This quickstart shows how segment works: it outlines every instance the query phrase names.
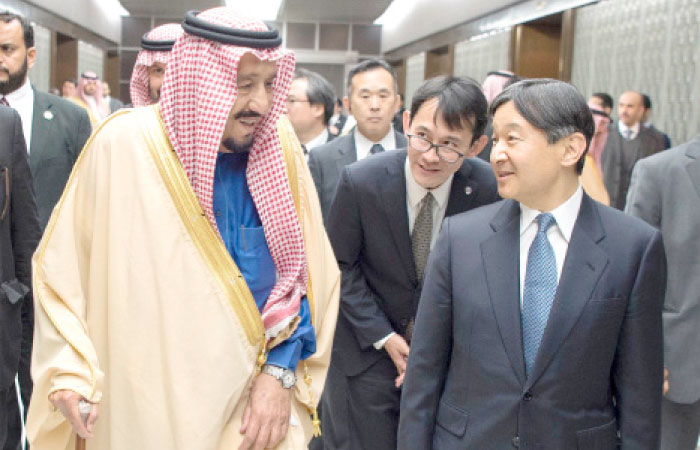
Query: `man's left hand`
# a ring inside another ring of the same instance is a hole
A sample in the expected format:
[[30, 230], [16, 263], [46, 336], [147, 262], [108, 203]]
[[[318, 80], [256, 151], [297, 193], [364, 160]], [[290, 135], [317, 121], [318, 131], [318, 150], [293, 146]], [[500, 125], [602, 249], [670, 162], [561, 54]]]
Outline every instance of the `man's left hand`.
[[244, 411], [240, 433], [244, 435], [244, 439], [238, 450], [261, 450], [267, 448], [273, 448], [280, 443], [287, 433], [290, 420], [291, 408], [292, 389], [284, 389], [278, 380], [268, 374], [259, 374], [254, 380], [249, 399]]

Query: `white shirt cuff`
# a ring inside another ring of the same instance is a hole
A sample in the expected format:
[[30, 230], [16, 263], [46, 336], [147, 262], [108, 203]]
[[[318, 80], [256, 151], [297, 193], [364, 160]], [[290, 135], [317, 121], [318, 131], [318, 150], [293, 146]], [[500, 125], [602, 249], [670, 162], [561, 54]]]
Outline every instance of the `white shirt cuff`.
[[387, 341], [395, 334], [397, 334], [395, 332], [391, 332], [390, 334], [376, 342], [373, 345], [376, 350], [381, 350], [384, 346]]

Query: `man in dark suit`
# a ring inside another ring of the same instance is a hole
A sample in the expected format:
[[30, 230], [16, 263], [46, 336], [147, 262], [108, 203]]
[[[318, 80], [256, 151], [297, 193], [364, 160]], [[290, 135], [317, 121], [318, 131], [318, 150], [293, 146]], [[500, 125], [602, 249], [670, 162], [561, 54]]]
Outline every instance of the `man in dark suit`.
[[663, 135], [657, 131], [643, 126], [641, 122], [644, 110], [642, 94], [634, 91], [627, 91], [621, 95], [618, 104], [619, 122], [609, 127], [609, 134], [601, 156], [603, 177], [604, 183], [610, 197], [610, 205], [617, 209], [624, 210], [631, 174], [634, 166], [638, 160], [665, 149], [665, 144]]
[[[76, 160], [91, 131], [89, 118], [83, 109], [70, 102], [50, 94], [36, 91], [28, 80], [27, 71], [33, 66], [36, 55], [34, 44], [33, 28], [23, 17], [9, 13], [0, 13], [0, 31], [3, 44], [12, 49], [11, 55], [6, 55], [1, 64], [8, 72], [7, 81], [0, 81], [0, 94], [4, 102], [17, 111], [22, 119], [22, 131], [29, 150], [29, 166], [31, 171], [39, 221], [42, 231], [46, 226], [53, 208], [59, 199]], [[26, 412], [32, 388], [29, 370], [33, 329], [33, 305], [29, 302], [22, 302], [23, 335], [22, 356], [19, 368], [19, 382], [24, 411]], [[16, 399], [6, 406], [12, 417], [17, 417], [9, 433], [6, 449], [14, 449], [20, 444], [21, 424], [19, 418], [19, 408]]]
[[332, 87], [328, 81], [318, 73], [303, 69], [297, 67], [291, 84], [287, 101], [287, 114], [307, 158], [310, 150], [331, 141], [336, 136], [329, 132], [327, 124], [333, 114], [335, 94]]
[[346, 107], [358, 123], [353, 131], [311, 151], [309, 158], [309, 167], [318, 193], [325, 222], [343, 169], [347, 165], [373, 154], [406, 146], [406, 139], [399, 133], [395, 132], [392, 126], [392, 119], [399, 107], [398, 82], [393, 68], [383, 60], [367, 60], [355, 66], [349, 73], [347, 87], [348, 93], [344, 100]]
[[[23, 303], [31, 303], [30, 289], [31, 283], [31, 258], [40, 237], [40, 233], [27, 158], [26, 148], [19, 115], [10, 108], [0, 105], [0, 284], [0, 373], [0, 448], [4, 448], [7, 443], [9, 426], [15, 422], [16, 407], [12, 409], [5, 406], [12, 404], [17, 405], [15, 381], [21, 354], [23, 329], [22, 318]], [[0, 74], [0, 83], [6, 82], [5, 77]]]
[[696, 450], [700, 428], [700, 335], [697, 331], [700, 320], [700, 281], [698, 275], [700, 265], [700, 136], [696, 136], [693, 140], [670, 150], [642, 159], [637, 163], [633, 172], [625, 211], [644, 220], [660, 230], [664, 239], [668, 266], [668, 277], [663, 316], [664, 328], [664, 360], [668, 375], [668, 389], [662, 401], [661, 450]]
[[664, 149], [668, 149], [671, 148], [671, 142], [670, 138], [667, 134], [660, 130], [655, 127], [652, 121], [652, 103], [650, 97], [646, 94], [642, 94], [644, 108], [641, 121], [643, 126], [660, 135], [663, 136], [664, 142]]
[[585, 195], [577, 180], [595, 127], [585, 99], [570, 85], [553, 79], [522, 80], [502, 92], [492, 103], [494, 142], [491, 160], [500, 193], [506, 200], [447, 220], [429, 262], [418, 313], [402, 398], [398, 449], [483, 450], [515, 448], [549, 450], [658, 450], [662, 377], [662, 333], [661, 312], [666, 277], [664, 251], [660, 233], [642, 221], [595, 202]]
[[[335, 431], [339, 421], [335, 411], [347, 409], [349, 448], [363, 450], [396, 448], [396, 435], [402, 382], [427, 256], [438, 235], [443, 218], [499, 200], [493, 173], [487, 163], [473, 157], [481, 151], [488, 138], [482, 134], [487, 120], [487, 103], [479, 85], [470, 78], [437, 77], [423, 83], [414, 94], [410, 111], [404, 114], [404, 127], [408, 141], [408, 148], [373, 156], [344, 168], [328, 221], [328, 234], [342, 272], [341, 307], [334, 342], [331, 366], [324, 396], [324, 443], [327, 450], [340, 447]], [[338, 393], [337, 384], [347, 386], [347, 393]]]

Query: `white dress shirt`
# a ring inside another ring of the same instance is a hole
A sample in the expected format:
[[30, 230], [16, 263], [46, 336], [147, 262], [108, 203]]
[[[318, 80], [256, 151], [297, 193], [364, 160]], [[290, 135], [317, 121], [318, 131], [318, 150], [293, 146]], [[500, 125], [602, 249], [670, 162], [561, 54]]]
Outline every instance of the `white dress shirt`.
[[27, 150], [29, 154], [31, 141], [34, 100], [34, 92], [29, 81], [27, 79], [21, 87], [5, 97], [11, 107], [17, 111], [21, 119], [22, 123], [23, 132], [25, 139]]
[[627, 138], [626, 137], [627, 130], [631, 130], [632, 134], [630, 135], [629, 140], [632, 140], [636, 138], [639, 133], [640, 129], [640, 124], [636, 123], [631, 127], [626, 126], [622, 121], [618, 121], [618, 129], [620, 133], [623, 138]]
[[369, 155], [371, 147], [375, 144], [381, 144], [385, 151], [396, 149], [396, 142], [393, 124], [386, 135], [378, 142], [374, 142], [365, 137], [356, 127], [354, 131], [355, 147], [356, 151], [357, 161], [360, 161]]
[[[420, 210], [420, 206], [421, 202], [427, 193], [431, 191], [438, 207], [433, 207], [433, 216], [430, 249], [432, 250], [438, 237], [445, 214], [454, 175], [451, 175], [443, 184], [436, 188], [428, 190], [416, 182], [410, 169], [410, 160], [406, 158], [405, 168], [406, 188], [407, 193], [406, 202], [409, 226], [409, 235], [412, 233], [416, 218]], [[386, 342], [396, 332], [392, 332], [386, 336], [373, 344], [377, 350], [381, 350]]]
[[314, 148], [324, 144], [327, 142], [329, 134], [327, 129], [325, 127], [322, 132], [318, 135], [305, 144], [307, 151], [309, 151]]
[[[556, 222], [547, 231], [547, 237], [553, 249], [556, 261], [558, 282], [560, 280], [563, 266], [574, 226], [580, 209], [583, 192], [580, 184], [574, 194], [566, 201], [551, 212]], [[534, 240], [538, 230], [538, 225], [535, 219], [542, 211], [532, 209], [520, 203], [520, 230], [520, 302], [522, 308], [523, 291], [530, 246]]]

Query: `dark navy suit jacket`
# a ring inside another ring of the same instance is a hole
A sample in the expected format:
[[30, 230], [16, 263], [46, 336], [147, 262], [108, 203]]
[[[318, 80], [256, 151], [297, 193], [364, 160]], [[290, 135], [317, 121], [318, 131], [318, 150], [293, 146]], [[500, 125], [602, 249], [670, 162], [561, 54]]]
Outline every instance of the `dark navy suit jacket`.
[[416, 322], [401, 403], [398, 449], [499, 450], [510, 448], [553, 450], [658, 450], [662, 377], [662, 312], [666, 275], [664, 251], [660, 233], [641, 221], [584, 197], [568, 248], [558, 289], [532, 373], [526, 379], [522, 349], [519, 278], [519, 204], [510, 199], [447, 219], [430, 258]]

